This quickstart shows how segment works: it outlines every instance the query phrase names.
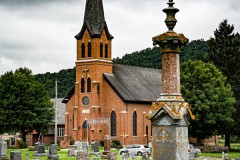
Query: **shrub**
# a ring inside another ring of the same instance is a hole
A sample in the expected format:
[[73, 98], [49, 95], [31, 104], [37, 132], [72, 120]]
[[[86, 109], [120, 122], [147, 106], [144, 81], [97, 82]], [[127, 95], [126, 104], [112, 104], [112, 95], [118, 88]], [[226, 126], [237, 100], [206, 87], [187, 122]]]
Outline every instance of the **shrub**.
[[18, 140], [19, 149], [20, 148], [28, 148], [28, 147], [27, 143], [20, 140]]
[[225, 147], [214, 145], [204, 145], [206, 146], [201, 146], [200, 148], [201, 152], [206, 153], [215, 153], [228, 152], [229, 151], [229, 147]]
[[15, 146], [7, 146], [7, 149], [17, 149], [17, 147]]
[[111, 147], [114, 148], [120, 149], [123, 148], [119, 140], [112, 140]]
[[28, 146], [28, 151], [34, 151], [35, 147], [33, 146]]
[[104, 146], [104, 140], [100, 140], [100, 145], [103, 146]]

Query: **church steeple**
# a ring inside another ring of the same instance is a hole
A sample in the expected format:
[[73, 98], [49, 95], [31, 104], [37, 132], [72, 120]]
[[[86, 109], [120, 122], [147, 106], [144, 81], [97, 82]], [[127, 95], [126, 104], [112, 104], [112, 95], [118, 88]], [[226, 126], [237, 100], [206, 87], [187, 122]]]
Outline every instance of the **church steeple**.
[[78, 40], [82, 39], [84, 33], [87, 28], [92, 39], [93, 38], [100, 38], [104, 29], [105, 29], [107, 37], [109, 40], [113, 39], [113, 36], [109, 33], [106, 21], [105, 21], [103, 5], [102, 0], [86, 0], [86, 5], [85, 9], [84, 22], [81, 31], [74, 37]]

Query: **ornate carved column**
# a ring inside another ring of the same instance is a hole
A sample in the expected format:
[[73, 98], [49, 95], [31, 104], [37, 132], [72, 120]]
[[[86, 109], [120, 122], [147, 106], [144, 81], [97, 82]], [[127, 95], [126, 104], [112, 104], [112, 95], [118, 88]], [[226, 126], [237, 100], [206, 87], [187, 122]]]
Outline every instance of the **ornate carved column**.
[[151, 121], [153, 129], [152, 137], [153, 153], [153, 160], [188, 160], [188, 128], [189, 122], [188, 117], [194, 118], [194, 115], [192, 115], [190, 108], [187, 102], [182, 98], [180, 90], [180, 67], [179, 56], [181, 47], [187, 44], [189, 40], [182, 34], [178, 34], [173, 31], [175, 25], [177, 21], [175, 15], [179, 10], [173, 7], [174, 3], [173, 0], [169, 0], [168, 5], [170, 6], [162, 10], [168, 15], [165, 22], [169, 30], [167, 32], [154, 37], [153, 38], [154, 45], [159, 45], [162, 50], [162, 73], [161, 92], [160, 96], [157, 101], [152, 103], [152, 107], [149, 113], [148, 117]]

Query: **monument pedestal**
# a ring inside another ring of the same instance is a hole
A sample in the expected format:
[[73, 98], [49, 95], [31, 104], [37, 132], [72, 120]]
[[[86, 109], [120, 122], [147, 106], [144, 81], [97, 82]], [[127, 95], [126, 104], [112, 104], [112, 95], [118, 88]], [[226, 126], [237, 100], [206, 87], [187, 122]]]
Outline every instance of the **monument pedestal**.
[[185, 102], [183, 98], [179, 95], [180, 96], [164, 96], [159, 98], [157, 102], [153, 102], [149, 117], [152, 123], [152, 133], [153, 137], [152, 140], [153, 152], [152, 154], [153, 160], [188, 160], [188, 127], [189, 123], [188, 120], [188, 116], [194, 118], [190, 110], [188, 103]]

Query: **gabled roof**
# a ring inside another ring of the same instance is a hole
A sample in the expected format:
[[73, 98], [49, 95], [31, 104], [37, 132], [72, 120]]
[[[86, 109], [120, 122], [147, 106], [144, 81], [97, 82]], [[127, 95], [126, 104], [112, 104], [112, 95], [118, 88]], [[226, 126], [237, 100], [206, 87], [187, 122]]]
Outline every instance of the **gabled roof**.
[[[57, 98], [57, 102], [56, 100], [57, 104], [57, 124], [60, 125], [64, 125], [65, 123], [65, 118], [66, 106], [63, 102], [62, 104], [63, 98]], [[54, 104], [55, 106], [55, 100], [53, 97], [51, 100]], [[53, 121], [55, 122], [55, 118]]]
[[87, 28], [90, 34], [91, 38], [100, 38], [104, 29], [105, 29], [108, 39], [113, 39], [113, 36], [109, 33], [106, 21], [105, 21], [103, 5], [102, 0], [86, 0], [86, 5], [85, 9], [84, 22], [81, 31], [74, 37], [78, 40], [81, 39], [86, 29]]
[[115, 91], [123, 101], [128, 102], [134, 102], [149, 103], [155, 101], [156, 101], [160, 94], [161, 71], [161, 70], [157, 69], [145, 68], [130, 66], [115, 64], [113, 66], [113, 74], [104, 73], [104, 78]]
[[[124, 102], [150, 103], [157, 100], [157, 99], [160, 95], [161, 72], [161, 70], [159, 69], [146, 68], [130, 66], [117, 64], [113, 64], [113, 74], [103, 73], [104, 78], [113, 89]], [[67, 103], [72, 96], [73, 96], [75, 87], [73, 87], [71, 91], [68, 94], [63, 100], [62, 103]]]

